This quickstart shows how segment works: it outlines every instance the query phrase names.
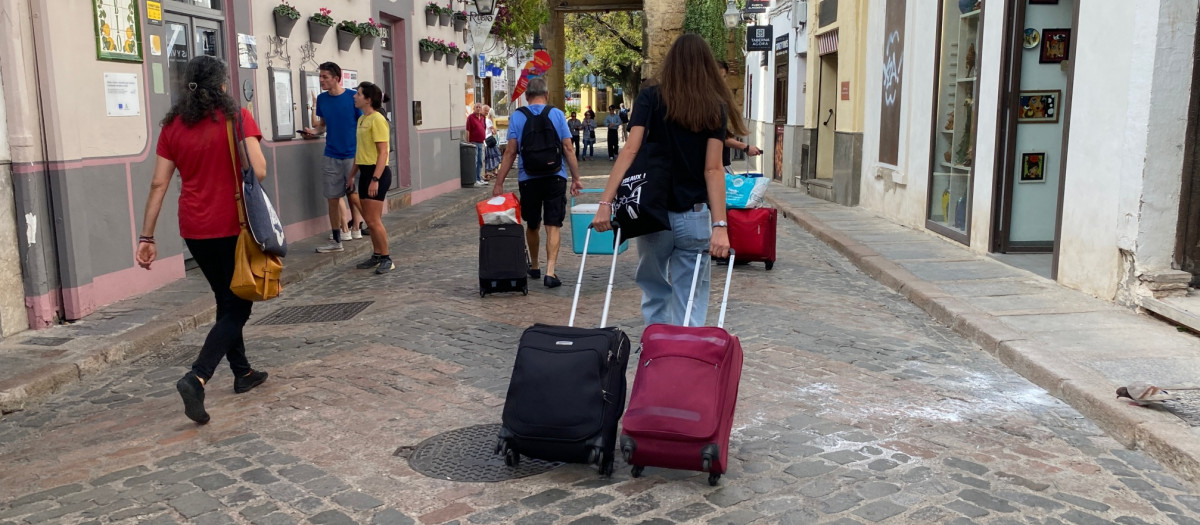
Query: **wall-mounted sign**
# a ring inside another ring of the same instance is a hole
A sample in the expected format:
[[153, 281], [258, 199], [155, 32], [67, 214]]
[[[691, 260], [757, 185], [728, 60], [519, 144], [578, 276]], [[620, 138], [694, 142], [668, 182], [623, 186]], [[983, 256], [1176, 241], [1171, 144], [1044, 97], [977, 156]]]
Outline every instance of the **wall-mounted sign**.
[[146, 6], [148, 23], [152, 25], [162, 25], [162, 11], [160, 2], [152, 0], [147, 0]]
[[772, 49], [773, 29], [770, 25], [756, 25], [747, 27], [746, 38], [746, 51], [768, 51]]
[[103, 73], [104, 81], [107, 116], [136, 116], [140, 114], [138, 76], [134, 73]]
[[256, 38], [254, 35], [242, 34], [238, 33], [238, 51], [239, 67], [246, 69], [257, 69], [258, 65], [257, 60]]
[[745, 6], [744, 13], [766, 13], [770, 4], [770, 0], [747, 0]]
[[343, 88], [348, 89], [356, 89], [358, 85], [358, 74], [356, 70], [352, 70], [342, 69], [342, 80]]
[[841, 100], [846, 101], [850, 100], [850, 81], [843, 81], [840, 86], [840, 90]]
[[780, 36], [775, 39], [775, 44], [774, 49], [777, 54], [786, 54], [789, 49], [789, 34], [785, 34]]
[[413, 101], [412, 104], [413, 125], [421, 125], [423, 121], [422, 114], [422, 105], [421, 101]]

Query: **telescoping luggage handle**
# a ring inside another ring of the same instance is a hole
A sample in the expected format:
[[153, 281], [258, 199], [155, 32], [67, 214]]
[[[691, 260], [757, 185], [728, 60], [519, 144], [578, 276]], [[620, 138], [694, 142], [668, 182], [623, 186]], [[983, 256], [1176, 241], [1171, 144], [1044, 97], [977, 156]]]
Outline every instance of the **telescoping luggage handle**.
[[[614, 246], [612, 260], [600, 326], [601, 329], [606, 326], [611, 301], [615, 272], [617, 258], [621, 241], [621, 232], [619, 226], [615, 225]], [[590, 238], [593, 228], [589, 225], [585, 235], [585, 241], [577, 279], [571, 311], [568, 326], [574, 326], [574, 322], [578, 304], [588, 248], [590, 243]]]
[[[732, 273], [735, 259], [735, 252], [731, 247], [728, 262], [728, 266], [718, 321], [717, 327], [722, 328], [725, 317]], [[706, 251], [698, 254], [687, 305], [685, 313], [683, 326], [687, 327], [690, 320], [690, 314], [693, 308], [699, 273], [703, 258], [708, 252]]]

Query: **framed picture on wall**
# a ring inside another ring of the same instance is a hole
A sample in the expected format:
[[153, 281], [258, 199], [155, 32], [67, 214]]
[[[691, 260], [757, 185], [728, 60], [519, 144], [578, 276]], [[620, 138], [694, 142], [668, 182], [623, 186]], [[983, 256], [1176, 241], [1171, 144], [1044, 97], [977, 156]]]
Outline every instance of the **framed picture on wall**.
[[1043, 91], [1022, 91], [1019, 94], [1017, 123], [1058, 123], [1058, 107], [1061, 94], [1060, 90], [1045, 90]]
[[290, 69], [274, 68], [268, 68], [271, 89], [270, 94], [271, 109], [273, 120], [273, 140], [290, 140], [294, 138], [295, 132], [295, 125], [293, 107], [292, 84], [292, 77]]
[[301, 112], [302, 120], [301, 129], [313, 127], [312, 118], [313, 102], [314, 98], [322, 92], [319, 82], [319, 71], [300, 69], [300, 76], [302, 83]]
[[1045, 182], [1045, 174], [1046, 154], [1039, 152], [1037, 153], [1023, 153], [1022, 158], [1020, 174], [1018, 181], [1022, 183], [1035, 182]]
[[122, 0], [92, 0], [97, 54], [97, 59], [104, 60], [142, 62], [143, 56], [140, 26], [140, 16], [138, 7], [141, 2]]
[[1069, 59], [1070, 41], [1071, 29], [1043, 29], [1042, 34], [1041, 49], [1039, 63], [1058, 63]]

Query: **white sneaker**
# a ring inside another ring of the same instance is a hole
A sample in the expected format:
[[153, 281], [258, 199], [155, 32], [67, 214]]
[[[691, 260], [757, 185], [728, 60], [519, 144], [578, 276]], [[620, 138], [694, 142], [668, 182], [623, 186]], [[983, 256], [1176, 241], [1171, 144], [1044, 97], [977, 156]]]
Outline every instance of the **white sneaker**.
[[325, 253], [340, 252], [344, 251], [342, 243], [338, 242], [331, 242], [330, 244], [323, 246], [317, 247], [316, 250], [317, 253]]
[[351, 231], [341, 231], [340, 235], [341, 239], [343, 242], [348, 241], [353, 239], [353, 237]]
[[355, 229], [348, 233], [343, 233], [343, 237], [344, 236], [349, 234], [351, 239], [361, 239], [363, 236], [361, 232], [361, 230]]

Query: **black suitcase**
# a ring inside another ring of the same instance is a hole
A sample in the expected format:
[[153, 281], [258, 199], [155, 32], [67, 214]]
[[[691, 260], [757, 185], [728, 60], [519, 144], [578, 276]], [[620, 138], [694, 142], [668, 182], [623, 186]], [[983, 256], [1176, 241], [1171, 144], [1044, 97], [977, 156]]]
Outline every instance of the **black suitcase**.
[[528, 295], [527, 273], [530, 268], [523, 225], [517, 224], [509, 225], [482, 225], [480, 232], [479, 270], [480, 286], [480, 298], [489, 293], [510, 292], [518, 291]]
[[517, 467], [521, 455], [549, 461], [597, 464], [602, 475], [612, 476], [618, 422], [624, 410], [626, 398], [626, 372], [630, 350], [630, 339], [617, 327], [605, 327], [611, 295], [616, 258], [614, 252], [600, 328], [573, 328], [590, 231], [585, 245], [568, 326], [535, 325], [525, 330], [520, 340], [502, 416], [502, 424], [495, 453], [503, 454], [506, 465]]

